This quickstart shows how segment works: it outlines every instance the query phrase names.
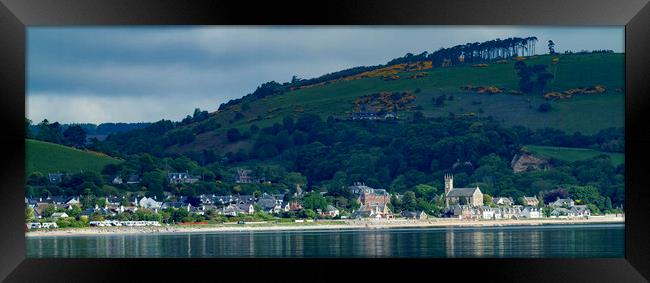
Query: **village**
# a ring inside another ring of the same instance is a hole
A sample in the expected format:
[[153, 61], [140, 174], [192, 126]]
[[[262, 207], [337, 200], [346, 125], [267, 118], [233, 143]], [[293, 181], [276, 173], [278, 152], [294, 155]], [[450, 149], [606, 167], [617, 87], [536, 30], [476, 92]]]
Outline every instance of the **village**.
[[[253, 220], [245, 221], [247, 216], [260, 215], [280, 217], [283, 213], [292, 213], [291, 221], [298, 223], [328, 220], [347, 221], [372, 220], [388, 223], [399, 220], [423, 221], [440, 220], [481, 221], [539, 219], [589, 219], [592, 213], [586, 205], [578, 205], [570, 198], [558, 198], [553, 202], [545, 203], [536, 197], [523, 197], [518, 205], [512, 197], [494, 197], [486, 204], [486, 199], [478, 186], [470, 188], [455, 188], [453, 175], [444, 175], [444, 208], [440, 214], [434, 215], [425, 211], [403, 210], [396, 212], [391, 209], [391, 194], [383, 189], [376, 189], [366, 185], [362, 182], [357, 182], [348, 187], [359, 204], [359, 208], [347, 213], [330, 204], [315, 210], [315, 215], [305, 214], [301, 199], [305, 195], [300, 185], [296, 185], [296, 192], [290, 196], [283, 194], [239, 195], [200, 194], [198, 203], [192, 204], [189, 198], [183, 197], [172, 200], [168, 199], [160, 200], [155, 197], [136, 197], [130, 198], [114, 196], [106, 197], [104, 202], [93, 207], [83, 207], [80, 196], [67, 197], [61, 196], [52, 196], [44, 198], [25, 198], [26, 209], [32, 211], [33, 215], [26, 223], [26, 229], [54, 229], [66, 225], [66, 220], [78, 219], [81, 225], [67, 225], [67, 227], [104, 227], [113, 226], [136, 227], [169, 225], [169, 221], [163, 221], [161, 214], [171, 212], [186, 216], [170, 224], [195, 225], [207, 224], [207, 221], [187, 221], [192, 215], [206, 218], [214, 215], [228, 219], [237, 219], [236, 224], [261, 223]], [[193, 183], [199, 180], [187, 173], [168, 173], [169, 183]], [[240, 183], [253, 182], [250, 170], [238, 169], [236, 179]], [[54, 182], [62, 176], [50, 173], [49, 178]], [[401, 199], [403, 195], [395, 195], [396, 199]], [[123, 182], [116, 178], [113, 182]]]

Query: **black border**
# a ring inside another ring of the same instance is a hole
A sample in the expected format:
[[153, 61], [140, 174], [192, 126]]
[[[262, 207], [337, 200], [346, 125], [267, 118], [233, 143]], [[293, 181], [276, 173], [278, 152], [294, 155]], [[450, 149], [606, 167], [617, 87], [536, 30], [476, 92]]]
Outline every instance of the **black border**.
[[[130, 279], [169, 280], [171, 275], [182, 279], [221, 280], [226, 271], [237, 279], [248, 281], [254, 277], [274, 281], [312, 281], [348, 279], [352, 276], [381, 279], [393, 274], [402, 280], [414, 280], [421, 275], [428, 280], [445, 280], [445, 275], [451, 275], [450, 280], [592, 282], [643, 282], [650, 278], [650, 248], [648, 237], [650, 206], [650, 181], [646, 173], [649, 169], [650, 124], [646, 110], [650, 104], [650, 31], [650, 7], [647, 0], [614, 1], [600, 0], [511, 0], [485, 1], [476, 0], [408, 1], [383, 0], [365, 1], [284, 1], [280, 2], [132, 0], [99, 1], [95, 0], [0, 0], [0, 113], [4, 127], [0, 135], [0, 152], [2, 167], [0, 173], [0, 278], [12, 282], [41, 281], [109, 281]], [[405, 24], [450, 25], [625, 25], [626, 71], [626, 254], [624, 259], [364, 259], [327, 259], [245, 260], [215, 259], [87, 259], [25, 259], [25, 246], [23, 216], [24, 152], [25, 26], [56, 25], [125, 25], [129, 24], [300, 24], [319, 25], [328, 24], [349, 25], [364, 24], [401, 25]]]

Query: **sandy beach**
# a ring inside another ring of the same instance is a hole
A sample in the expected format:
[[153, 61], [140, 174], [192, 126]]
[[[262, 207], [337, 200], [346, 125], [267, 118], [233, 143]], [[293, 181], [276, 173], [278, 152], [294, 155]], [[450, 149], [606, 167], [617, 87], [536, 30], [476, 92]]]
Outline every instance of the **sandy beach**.
[[297, 223], [291, 223], [237, 224], [223, 224], [189, 225], [185, 226], [177, 225], [171, 225], [140, 227], [97, 227], [38, 230], [26, 232], [26, 236], [73, 236], [96, 235], [141, 234], [166, 233], [246, 232], [251, 231], [273, 231], [351, 229], [369, 229], [447, 227], [479, 227], [549, 225], [594, 224], [605, 223], [624, 223], [624, 217], [604, 216], [595, 216], [588, 219], [552, 219], [546, 218], [542, 219], [496, 220], [466, 220], [443, 218], [434, 218], [426, 220], [377, 220], [373, 219], [361, 220], [348, 220], [313, 222]]

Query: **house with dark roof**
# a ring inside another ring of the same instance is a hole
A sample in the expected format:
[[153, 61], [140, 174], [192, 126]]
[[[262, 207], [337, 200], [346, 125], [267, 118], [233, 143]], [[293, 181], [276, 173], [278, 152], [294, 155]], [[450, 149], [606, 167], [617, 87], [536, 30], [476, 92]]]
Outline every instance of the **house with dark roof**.
[[199, 179], [190, 175], [187, 171], [183, 173], [182, 172], [178, 172], [168, 173], [168, 181], [170, 184], [193, 183], [197, 182]]
[[269, 213], [277, 213], [281, 211], [282, 209], [282, 198], [278, 198], [275, 196], [264, 193], [256, 202], [256, 204], [260, 206], [264, 212]]
[[340, 211], [335, 207], [331, 205], [327, 205], [327, 206], [325, 210], [319, 209], [318, 208], [316, 212], [322, 217], [335, 217], [339, 215]]
[[448, 216], [450, 216], [456, 218], [467, 219], [471, 219], [473, 215], [472, 207], [468, 205], [452, 204], [448, 206], [448, 210], [447, 212]]
[[453, 175], [445, 175], [445, 198], [447, 207], [453, 204], [470, 205], [468, 206], [476, 207], [483, 206], [483, 195], [478, 186], [474, 188], [454, 188], [453, 183]]
[[556, 201], [550, 203], [549, 206], [554, 207], [562, 207], [566, 208], [573, 207], [575, 204], [573, 200], [569, 198], [564, 199], [557, 197]]
[[132, 185], [139, 184], [141, 181], [141, 179], [139, 175], [133, 174], [129, 176], [126, 183], [130, 185]]

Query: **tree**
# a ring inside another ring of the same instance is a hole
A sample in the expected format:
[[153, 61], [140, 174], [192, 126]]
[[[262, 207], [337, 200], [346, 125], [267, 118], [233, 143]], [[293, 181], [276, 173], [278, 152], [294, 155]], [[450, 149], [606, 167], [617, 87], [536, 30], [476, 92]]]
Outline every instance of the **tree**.
[[420, 184], [416, 186], [415, 187], [415, 193], [416, 197], [426, 199], [424, 200], [430, 201], [434, 199], [437, 193], [437, 188], [430, 185], [424, 184]]
[[38, 134], [36, 135], [36, 139], [49, 142], [62, 144], [63, 138], [61, 131], [61, 125], [57, 122], [52, 123], [50, 124], [48, 120], [44, 119], [38, 126]]
[[163, 191], [163, 187], [165, 179], [163, 172], [157, 171], [153, 171], [149, 172], [146, 172], [143, 176], [142, 184], [147, 187], [148, 190], [153, 194], [158, 196], [162, 196]]
[[448, 99], [447, 98], [445, 94], [443, 94], [434, 99], [434, 103], [436, 107], [440, 107], [444, 106], [444, 101]]
[[260, 128], [256, 124], [252, 124], [249, 128], [249, 129], [252, 135], [253, 134], [257, 134], [259, 132]]
[[417, 208], [417, 199], [415, 193], [412, 191], [408, 191], [404, 193], [402, 201], [402, 210], [407, 211], [415, 211]]
[[310, 210], [322, 209], [322, 210], [326, 209], [328, 204], [326, 199], [317, 192], [311, 192], [302, 198], [302, 204], [305, 209]]
[[544, 203], [550, 203], [556, 201], [558, 197], [559, 198], [563, 199], [569, 197], [569, 193], [566, 190], [562, 189], [557, 189], [545, 193], [543, 199], [544, 199]]
[[55, 211], [56, 213], [56, 209], [54, 205], [47, 205], [42, 211], [41, 215], [43, 216], [41, 217], [47, 218], [51, 216]]
[[101, 173], [104, 175], [113, 176], [117, 175], [122, 168], [123, 167], [119, 164], [115, 164], [111, 163], [109, 164], [108, 164], [102, 169]]
[[82, 211], [80, 206], [75, 204], [74, 206], [73, 204], [71, 209], [67, 211], [67, 214], [71, 216], [72, 217], [76, 217], [80, 216], [80, 215]]
[[484, 204], [489, 206], [489, 205], [493, 204], [493, 197], [487, 194], [484, 194], [483, 197]]
[[284, 180], [281, 182], [284, 184], [291, 190], [295, 189], [297, 184], [298, 185], [303, 186], [307, 184], [307, 180], [305, 176], [298, 172], [289, 172], [289, 173], [285, 175]]
[[68, 142], [70, 144], [76, 147], [82, 147], [85, 145], [86, 141], [86, 133], [81, 126], [77, 125], [73, 125], [75, 126], [69, 126], [63, 133], [63, 135]]
[[294, 121], [292, 117], [290, 116], [285, 116], [283, 119], [283, 128], [287, 130], [290, 133], [292, 133], [294, 129]]
[[549, 54], [556, 54], [555, 49], [555, 44], [552, 40], [548, 40], [548, 44]]
[[540, 112], [549, 112], [552, 108], [551, 104], [547, 103], [543, 103], [539, 105], [538, 110]]
[[25, 210], [25, 222], [28, 222], [34, 219], [34, 210], [30, 207], [26, 207]]
[[235, 142], [239, 140], [241, 136], [241, 134], [239, 130], [235, 128], [232, 128], [228, 130], [226, 135], [229, 142]]
[[32, 123], [31, 119], [25, 118], [25, 137], [28, 138], [33, 138], [30, 127], [31, 127]]
[[426, 121], [426, 119], [424, 115], [421, 111], [416, 111], [413, 115], [412, 121], [414, 122], [412, 123], [421, 123]]
[[538, 65], [528, 66], [522, 61], [518, 61], [514, 66], [518, 76], [520, 78], [519, 83], [519, 87], [522, 92], [529, 93], [535, 91], [543, 92], [547, 82], [555, 76], [546, 71], [547, 65]]
[[570, 196], [578, 203], [583, 204], [592, 204], [598, 207], [604, 207], [605, 203], [605, 198], [601, 195], [596, 187], [590, 186], [572, 186], [568, 191]]

